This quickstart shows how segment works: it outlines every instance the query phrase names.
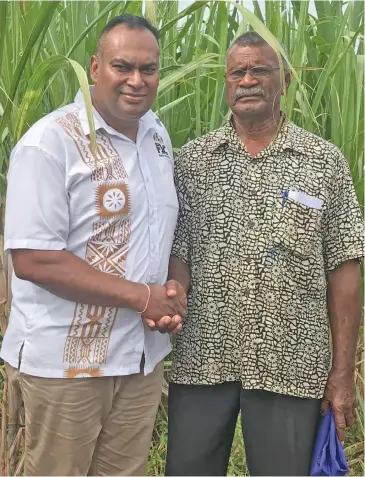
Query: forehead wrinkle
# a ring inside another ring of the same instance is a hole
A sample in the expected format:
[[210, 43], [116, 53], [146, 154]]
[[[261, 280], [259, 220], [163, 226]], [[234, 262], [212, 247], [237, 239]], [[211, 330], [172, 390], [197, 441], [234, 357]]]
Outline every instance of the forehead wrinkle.
[[[148, 51], [146, 52], [142, 52], [138, 49], [131, 50], [127, 54], [125, 51], [122, 57], [121, 53], [121, 49], [113, 46], [107, 49], [104, 48], [104, 54], [102, 58], [103, 62], [110, 65], [116, 63], [122, 63], [129, 66], [134, 67], [156, 66], [157, 68], [159, 65], [159, 55], [157, 52], [157, 56], [152, 52]], [[145, 56], [142, 58], [139, 56]]]
[[[239, 67], [243, 69], [247, 67], [254, 66], [278, 66], [279, 62], [276, 54], [274, 50], [268, 45], [255, 47], [235, 45], [229, 49], [226, 60], [226, 70]], [[243, 52], [243, 50], [252, 50], [248, 52]], [[252, 57], [256, 60], [258, 57], [257, 61], [252, 61]], [[245, 64], [250, 62], [250, 65]], [[267, 50], [266, 52], [263, 50]]]

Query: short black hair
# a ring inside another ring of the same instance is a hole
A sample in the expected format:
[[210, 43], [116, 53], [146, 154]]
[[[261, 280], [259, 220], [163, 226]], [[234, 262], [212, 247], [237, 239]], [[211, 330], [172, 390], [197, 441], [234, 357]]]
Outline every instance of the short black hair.
[[[237, 38], [232, 44], [229, 48], [228, 51], [235, 45], [246, 47], [258, 47], [271, 46], [255, 31], [249, 31], [237, 37]], [[283, 56], [281, 55], [284, 66], [286, 67], [287, 63]], [[280, 44], [288, 56], [286, 48], [281, 42]]]
[[150, 31], [155, 37], [158, 43], [159, 39], [158, 30], [145, 18], [125, 13], [111, 19], [105, 26], [101, 32], [98, 39], [97, 44], [97, 53], [99, 53], [100, 49], [101, 42], [103, 37], [117, 26], [124, 25], [131, 29], [146, 29]]
[[232, 43], [231, 48], [235, 45], [243, 46], [258, 47], [267, 46], [268, 44], [257, 32], [253, 31], [249, 31], [241, 35]]

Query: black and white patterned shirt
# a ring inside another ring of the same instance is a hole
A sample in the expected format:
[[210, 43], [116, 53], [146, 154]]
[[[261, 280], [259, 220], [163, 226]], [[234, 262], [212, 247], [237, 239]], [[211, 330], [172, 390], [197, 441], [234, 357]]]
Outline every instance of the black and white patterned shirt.
[[229, 120], [225, 126], [190, 142], [182, 148], [176, 161], [175, 178], [180, 208], [172, 253], [190, 266], [191, 288], [188, 297], [188, 311], [181, 334], [175, 340], [170, 380], [175, 383], [192, 384], [210, 384], [241, 380], [244, 389], [261, 389], [294, 396], [317, 398], [322, 397], [330, 364], [329, 322], [326, 297], [327, 275], [345, 260], [363, 257], [363, 220], [347, 162], [337, 147], [286, 120], [273, 142], [255, 157], [250, 156]]

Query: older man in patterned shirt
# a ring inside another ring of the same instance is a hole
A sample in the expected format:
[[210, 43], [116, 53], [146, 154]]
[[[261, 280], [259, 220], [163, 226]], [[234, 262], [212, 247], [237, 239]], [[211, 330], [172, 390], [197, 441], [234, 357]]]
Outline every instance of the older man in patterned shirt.
[[[251, 475], [308, 475], [318, 418], [329, 406], [333, 407], [339, 437], [343, 442], [345, 428], [354, 422], [354, 367], [361, 308], [359, 258], [363, 256], [363, 222], [347, 162], [337, 147], [291, 123], [280, 111], [281, 82], [278, 58], [275, 52], [258, 34], [251, 32], [240, 36], [228, 51], [226, 80], [228, 102], [233, 114], [225, 126], [191, 142], [182, 149], [177, 160], [175, 174], [180, 210], [168, 277], [180, 282], [188, 293], [188, 311], [181, 334], [176, 338], [170, 383], [167, 475], [225, 475], [237, 418], [241, 414], [248, 469]], [[330, 330], [332, 334], [333, 356], [330, 351]], [[285, 72], [286, 87], [290, 81], [290, 74]]]

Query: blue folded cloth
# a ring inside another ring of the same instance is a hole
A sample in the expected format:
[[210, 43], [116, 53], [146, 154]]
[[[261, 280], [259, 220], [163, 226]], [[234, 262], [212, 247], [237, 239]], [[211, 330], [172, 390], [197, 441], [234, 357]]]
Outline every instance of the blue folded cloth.
[[310, 472], [310, 476], [345, 476], [349, 469], [345, 456], [343, 447], [340, 442], [337, 435], [334, 417], [333, 410], [329, 407], [325, 415], [321, 417], [318, 427], [317, 436], [313, 452], [312, 461]]

